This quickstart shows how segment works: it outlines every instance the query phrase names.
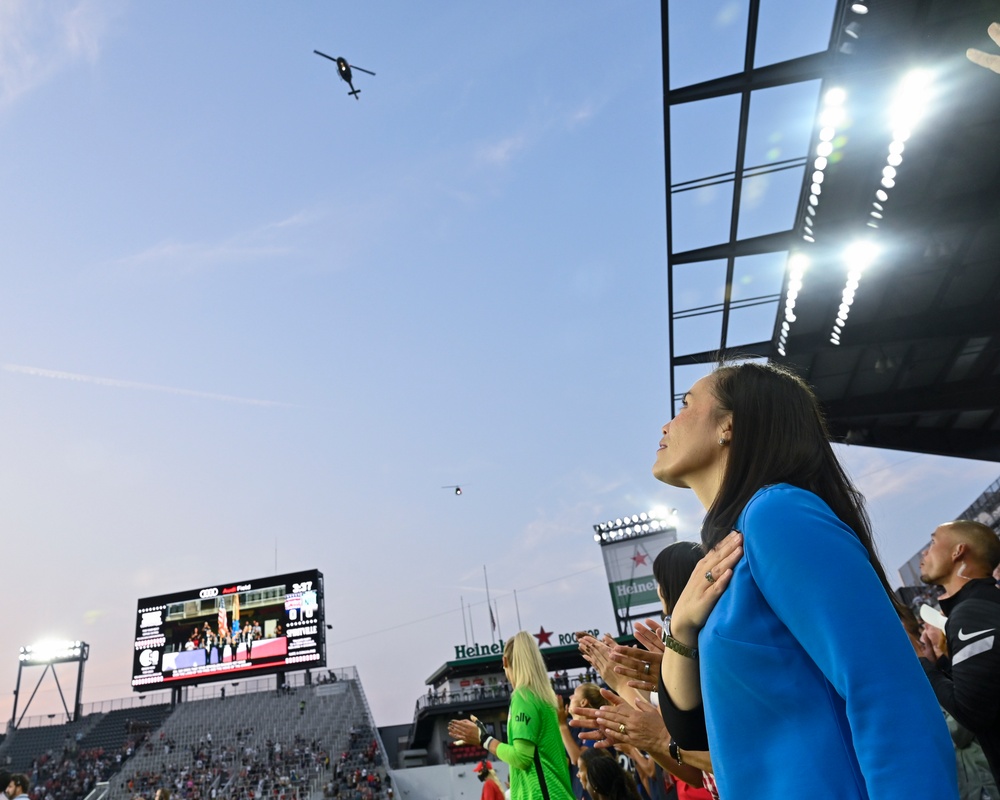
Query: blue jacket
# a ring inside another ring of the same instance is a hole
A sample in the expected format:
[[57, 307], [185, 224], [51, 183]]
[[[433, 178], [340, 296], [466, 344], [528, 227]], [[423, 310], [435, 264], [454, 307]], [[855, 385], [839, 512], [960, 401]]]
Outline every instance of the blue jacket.
[[802, 798], [838, 800], [957, 799], [956, 761], [947, 728], [927, 678], [859, 539], [816, 495], [783, 483], [758, 490], [735, 525], [744, 534], [744, 553], [727, 588], [699, 636], [701, 682], [710, 747], [721, 797], [725, 800]]

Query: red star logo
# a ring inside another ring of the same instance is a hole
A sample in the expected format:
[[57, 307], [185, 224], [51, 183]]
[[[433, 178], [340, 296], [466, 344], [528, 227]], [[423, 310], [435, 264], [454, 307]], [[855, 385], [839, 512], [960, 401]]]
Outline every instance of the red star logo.
[[647, 554], [636, 551], [632, 558], [636, 565], [646, 565]]
[[546, 632], [543, 625], [540, 629], [539, 633], [533, 634], [533, 635], [538, 641], [539, 646], [544, 645], [551, 645], [550, 639], [554, 632]]

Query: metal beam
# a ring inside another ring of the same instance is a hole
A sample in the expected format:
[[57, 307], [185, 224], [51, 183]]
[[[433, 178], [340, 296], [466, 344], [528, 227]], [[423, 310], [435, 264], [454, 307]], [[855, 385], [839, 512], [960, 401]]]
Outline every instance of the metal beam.
[[853, 419], [881, 416], [972, 411], [994, 409], [1000, 396], [1000, 377], [994, 376], [985, 380], [976, 380], [867, 395], [824, 403], [825, 411], [831, 419], [837, 419], [842, 425]]
[[834, 440], [858, 445], [927, 454], [995, 461], [1000, 461], [1000, 431], [948, 430], [892, 426], [877, 426], [865, 429], [854, 429], [832, 422], [831, 433]]

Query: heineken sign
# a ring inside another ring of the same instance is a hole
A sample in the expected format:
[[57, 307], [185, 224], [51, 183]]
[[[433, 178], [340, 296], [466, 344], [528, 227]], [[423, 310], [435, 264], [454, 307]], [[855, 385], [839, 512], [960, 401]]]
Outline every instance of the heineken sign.
[[647, 612], [639, 610], [660, 605], [656, 581], [653, 573], [653, 563], [657, 554], [666, 546], [676, 540], [676, 530], [666, 528], [654, 533], [647, 533], [601, 544], [601, 548], [614, 610], [619, 619]]
[[[455, 653], [454, 660], [460, 660], [502, 655], [505, 643], [502, 638], [499, 642], [490, 644], [482, 643], [476, 643], [469, 645], [454, 645]], [[576, 635], [577, 631], [573, 631], [557, 634], [552, 631], [547, 631], [541, 626], [538, 633], [532, 634], [538, 642], [539, 646], [562, 646], [573, 645], [577, 643]], [[596, 638], [600, 638], [601, 632], [597, 628], [578, 631], [586, 633]], [[653, 589], [654, 599], [656, 590], [654, 585]], [[557, 643], [553, 641], [553, 637], [557, 637]]]
[[487, 644], [455, 645], [455, 660], [469, 659], [494, 655], [500, 655], [503, 653], [504, 641], [501, 639], [499, 643]]
[[615, 610], [632, 608], [659, 603], [656, 581], [650, 577], [611, 582], [610, 586]]

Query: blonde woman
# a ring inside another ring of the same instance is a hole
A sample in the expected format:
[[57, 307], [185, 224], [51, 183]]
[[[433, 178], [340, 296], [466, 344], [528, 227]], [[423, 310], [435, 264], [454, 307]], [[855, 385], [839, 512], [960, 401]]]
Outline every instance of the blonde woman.
[[505, 643], [502, 660], [504, 671], [512, 689], [508, 720], [508, 743], [502, 743], [489, 734], [479, 720], [451, 720], [448, 726], [449, 735], [459, 741], [481, 745], [493, 756], [510, 765], [511, 800], [573, 800], [568, 763], [561, 736], [557, 711], [557, 700], [548, 677], [544, 662], [534, 637], [522, 630]]

